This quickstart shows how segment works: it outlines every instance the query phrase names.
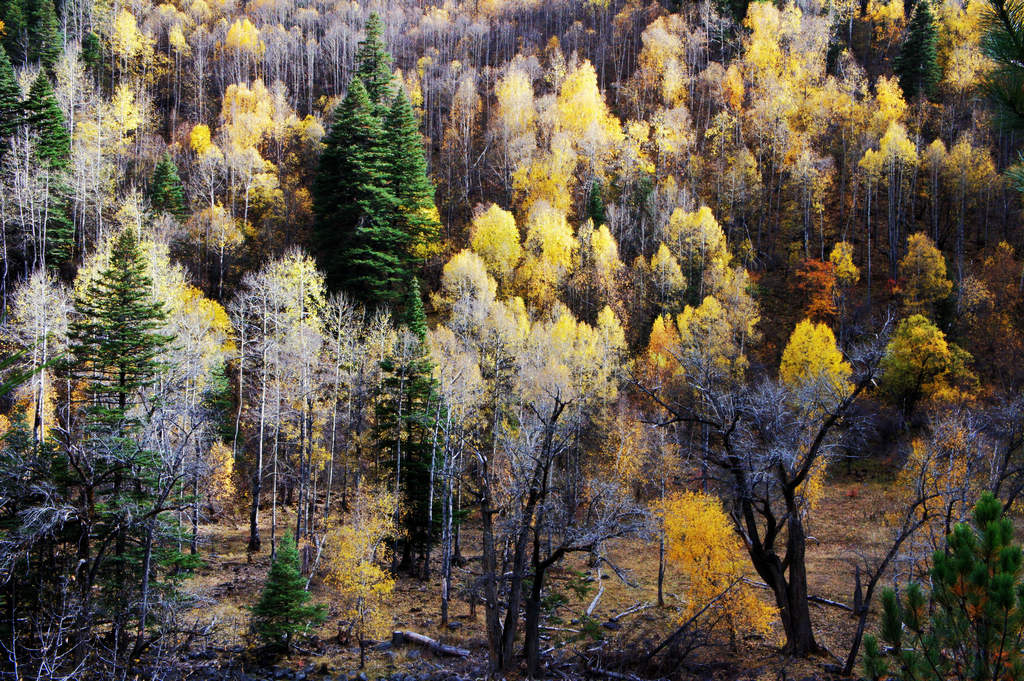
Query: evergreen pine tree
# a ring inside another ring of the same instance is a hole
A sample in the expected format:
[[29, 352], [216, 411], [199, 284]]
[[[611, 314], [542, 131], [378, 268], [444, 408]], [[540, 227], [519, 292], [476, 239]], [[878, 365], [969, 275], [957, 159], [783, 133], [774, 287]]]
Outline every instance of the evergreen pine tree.
[[256, 636], [270, 649], [276, 652], [283, 652], [289, 649], [295, 635], [304, 631], [308, 626], [321, 623], [326, 615], [323, 605], [306, 605], [312, 596], [305, 588], [305, 582], [299, 570], [299, 558], [294, 539], [291, 535], [286, 533], [279, 544], [258, 603], [252, 609], [251, 627]]
[[53, 0], [34, 0], [32, 5], [29, 20], [30, 24], [29, 37], [29, 60], [38, 61], [43, 68], [52, 75], [53, 70], [61, 56], [62, 48], [59, 23], [57, 17]]
[[427, 327], [418, 280], [412, 276], [407, 286], [402, 318], [404, 326], [413, 336], [410, 344], [404, 345], [398, 356], [386, 360], [381, 364], [385, 374], [377, 404], [377, 440], [382, 450], [395, 452], [394, 464], [402, 467], [399, 473], [402, 515], [400, 519], [404, 534], [401, 550], [401, 567], [411, 570], [415, 558], [419, 563], [421, 576], [426, 577], [429, 564], [429, 550], [436, 541], [431, 515], [430, 473], [432, 462], [434, 425], [439, 397], [433, 377], [433, 368], [426, 343]]
[[1014, 543], [1014, 529], [1011, 520], [1004, 515], [1002, 503], [987, 491], [976, 504], [971, 524], [963, 523], [956, 526], [948, 539], [946, 551], [935, 551], [931, 573], [931, 592], [927, 595], [919, 584], [911, 584], [906, 588], [903, 603], [890, 588], [884, 592], [881, 638], [899, 653], [890, 661], [883, 654], [876, 638], [866, 635], [864, 668], [869, 679], [876, 680], [891, 672], [895, 678], [922, 681], [944, 681], [951, 678], [975, 681], [1002, 679], [1013, 681], [1024, 679], [1024, 582], [1021, 575], [1022, 553], [1020, 546]]
[[26, 120], [35, 136], [35, 155], [48, 172], [48, 186], [49, 200], [46, 212], [46, 259], [49, 267], [56, 267], [70, 260], [74, 243], [74, 226], [70, 218], [69, 197], [70, 192], [66, 180], [66, 174], [70, 165], [70, 136], [65, 125], [63, 115], [45, 71], [41, 71], [32, 84], [25, 104]]
[[362, 81], [355, 79], [337, 110], [335, 121], [325, 141], [313, 187], [315, 220], [314, 239], [329, 284], [335, 288], [342, 288], [371, 306], [399, 302], [406, 279], [408, 239], [395, 220], [396, 202], [387, 185], [387, 168], [381, 122], [374, 114], [372, 105]]
[[595, 227], [605, 224], [606, 220], [605, 209], [602, 193], [602, 187], [599, 180], [594, 179], [591, 188], [588, 204], [588, 216], [592, 221]]
[[417, 277], [411, 276], [407, 289], [404, 314], [406, 327], [417, 336], [421, 343], [425, 343], [428, 329], [424, 310], [419, 282]]
[[26, 62], [28, 55], [29, 29], [29, 12], [26, 6], [26, 0], [1, 0], [0, 5], [0, 18], [4, 23], [3, 44], [12, 61], [21, 64]]
[[103, 433], [122, 436], [133, 431], [138, 424], [130, 414], [142, 389], [155, 382], [162, 368], [160, 357], [173, 339], [159, 332], [166, 318], [161, 302], [152, 300], [153, 284], [146, 270], [146, 261], [134, 229], [124, 229], [113, 240], [108, 266], [75, 296], [75, 307], [78, 315], [70, 330], [72, 352], [85, 383], [89, 402], [87, 410], [92, 428]]
[[928, 0], [918, 0], [917, 4], [898, 55], [894, 61], [894, 70], [899, 77], [899, 82], [905, 97], [909, 100], [915, 98], [920, 94], [927, 97], [933, 95], [941, 77], [937, 53], [938, 34], [933, 15]]
[[91, 31], [83, 36], [81, 44], [80, 59], [88, 68], [94, 69], [102, 64], [103, 56], [102, 46], [99, 38], [95, 32]]
[[388, 185], [397, 200], [397, 216], [400, 228], [410, 246], [409, 259], [409, 274], [422, 261], [423, 255], [436, 245], [439, 239], [440, 224], [434, 199], [435, 189], [427, 174], [426, 158], [417, 118], [407, 95], [403, 88], [397, 95], [384, 121], [386, 172]]
[[155, 167], [150, 186], [150, 202], [153, 209], [160, 213], [168, 213], [183, 221], [188, 214], [183, 185], [179, 176], [177, 167], [169, 153], [165, 152]]
[[378, 14], [374, 12], [369, 15], [365, 28], [365, 39], [359, 43], [355, 59], [356, 64], [355, 77], [362, 81], [378, 115], [382, 115], [387, 108], [392, 98], [391, 83], [393, 79], [391, 54], [387, 51], [383, 38], [383, 24]]
[[21, 89], [14, 72], [12, 65], [5, 49], [0, 44], [0, 146], [0, 153], [6, 150], [7, 145], [13, 137], [22, 120]]

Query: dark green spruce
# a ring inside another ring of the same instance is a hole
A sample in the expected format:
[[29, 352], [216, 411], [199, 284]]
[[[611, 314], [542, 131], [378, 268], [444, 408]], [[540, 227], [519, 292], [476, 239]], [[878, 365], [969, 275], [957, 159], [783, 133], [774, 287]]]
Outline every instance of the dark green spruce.
[[356, 72], [345, 97], [335, 111], [313, 184], [315, 225], [313, 243], [331, 288], [344, 290], [368, 306], [400, 308], [406, 298], [408, 283], [417, 276], [426, 256], [437, 242], [440, 228], [434, 198], [434, 187], [428, 176], [425, 152], [416, 114], [404, 90], [392, 95], [391, 59], [382, 40], [383, 27], [378, 16], [373, 13], [366, 26], [366, 38], [359, 46]]
[[433, 377], [433, 368], [426, 343], [427, 325], [418, 283], [415, 277], [409, 282], [403, 308], [402, 323], [409, 333], [398, 345], [395, 355], [382, 362], [384, 377], [377, 399], [376, 412], [377, 419], [376, 438], [381, 450], [392, 453], [392, 464], [398, 477], [402, 512], [398, 520], [404, 535], [396, 552], [402, 569], [417, 573], [422, 579], [428, 576], [430, 550], [437, 538], [430, 520], [432, 455], [434, 451], [434, 425], [440, 398]]
[[939, 66], [937, 49], [938, 39], [937, 29], [932, 11], [928, 0], [918, 0], [899, 53], [894, 61], [893, 68], [899, 79], [900, 86], [907, 100], [915, 99], [919, 96], [930, 97], [934, 95], [942, 74]]
[[30, 20], [29, 59], [38, 63], [51, 75], [63, 51], [58, 18], [53, 0], [34, 0], [31, 7]]
[[0, 144], [2, 148], [0, 152], [5, 151], [23, 119], [23, 113], [21, 99], [22, 92], [6, 50], [0, 44]]
[[169, 153], [165, 152], [155, 167], [150, 186], [150, 203], [154, 211], [158, 213], [167, 213], [182, 221], [187, 217], [188, 211], [183, 184], [179, 176], [178, 169]]
[[254, 634], [266, 647], [274, 652], [285, 652], [290, 648], [296, 636], [304, 632], [309, 626], [321, 623], [327, 617], [323, 605], [307, 605], [312, 596], [305, 588], [306, 581], [299, 571], [299, 558], [294, 539], [290, 534], [286, 533], [279, 543], [258, 603], [252, 609], [251, 627]]
[[70, 165], [71, 138], [65, 125], [64, 117], [45, 71], [41, 71], [34, 81], [24, 104], [25, 118], [33, 135], [35, 155], [47, 172], [48, 203], [46, 209], [46, 262], [49, 267], [57, 268], [71, 260], [74, 244], [74, 226], [70, 216], [70, 190], [67, 183], [67, 175]]
[[369, 15], [366, 23], [364, 40], [359, 43], [355, 58], [356, 68], [354, 78], [362, 81], [379, 116], [389, 107], [393, 95], [392, 86], [393, 77], [391, 56], [387, 50], [383, 37], [384, 26], [378, 14], [374, 12]]
[[79, 376], [86, 383], [87, 409], [92, 427], [119, 435], [134, 431], [139, 421], [130, 413], [137, 404], [139, 392], [155, 382], [162, 368], [161, 357], [173, 339], [159, 332], [166, 318], [162, 303], [153, 299], [153, 283], [146, 270], [146, 260], [134, 229], [125, 229], [114, 238], [108, 265], [75, 298], [76, 318], [71, 328], [72, 351]]
[[396, 209], [399, 226], [409, 243], [410, 250], [407, 254], [410, 268], [417, 268], [422, 265], [422, 252], [438, 242], [440, 227], [435, 201], [435, 188], [427, 173], [427, 164], [418, 120], [407, 95], [404, 90], [399, 90], [384, 122], [387, 183], [397, 201]]
[[408, 272], [409, 238], [396, 220], [396, 200], [387, 184], [387, 165], [381, 121], [374, 114], [371, 102], [360, 80], [354, 80], [337, 111], [335, 121], [328, 135], [313, 187], [314, 207], [316, 221], [314, 237], [323, 268], [332, 287], [344, 289], [371, 307], [400, 302]]

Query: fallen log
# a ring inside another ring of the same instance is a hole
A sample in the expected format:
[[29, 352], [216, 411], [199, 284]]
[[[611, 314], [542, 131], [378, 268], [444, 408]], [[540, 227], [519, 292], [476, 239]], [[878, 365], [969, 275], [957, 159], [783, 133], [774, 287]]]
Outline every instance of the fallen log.
[[439, 655], [454, 657], [469, 657], [471, 653], [468, 649], [461, 648], [440, 643], [440, 642], [427, 636], [411, 631], [395, 630], [392, 634], [392, 646], [396, 647], [406, 644], [411, 644], [420, 646], [426, 648]]

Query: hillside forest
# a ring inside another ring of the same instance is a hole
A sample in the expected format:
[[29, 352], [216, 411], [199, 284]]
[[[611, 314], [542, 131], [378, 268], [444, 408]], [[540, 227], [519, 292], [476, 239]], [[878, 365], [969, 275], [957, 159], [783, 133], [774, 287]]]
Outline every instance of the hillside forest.
[[821, 679], [1007, 681], [1024, 680], [1024, 579], [1019, 539], [1024, 501], [1024, 229], [1024, 3], [1007, 0], [0, 0], [0, 680], [329, 678], [432, 679]]

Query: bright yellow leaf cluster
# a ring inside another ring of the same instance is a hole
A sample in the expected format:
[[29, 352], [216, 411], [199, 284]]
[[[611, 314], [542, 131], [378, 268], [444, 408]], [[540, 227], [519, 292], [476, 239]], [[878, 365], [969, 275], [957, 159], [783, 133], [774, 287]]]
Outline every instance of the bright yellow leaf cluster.
[[731, 636], [753, 632], [767, 636], [778, 615], [777, 609], [762, 599], [756, 589], [744, 581], [749, 561], [731, 522], [717, 498], [698, 492], [686, 492], [667, 498], [661, 511], [666, 543], [668, 563], [686, 578], [685, 598], [679, 616], [680, 621], [685, 621], [708, 606], [707, 621], [713, 622], [721, 615], [721, 624]]

